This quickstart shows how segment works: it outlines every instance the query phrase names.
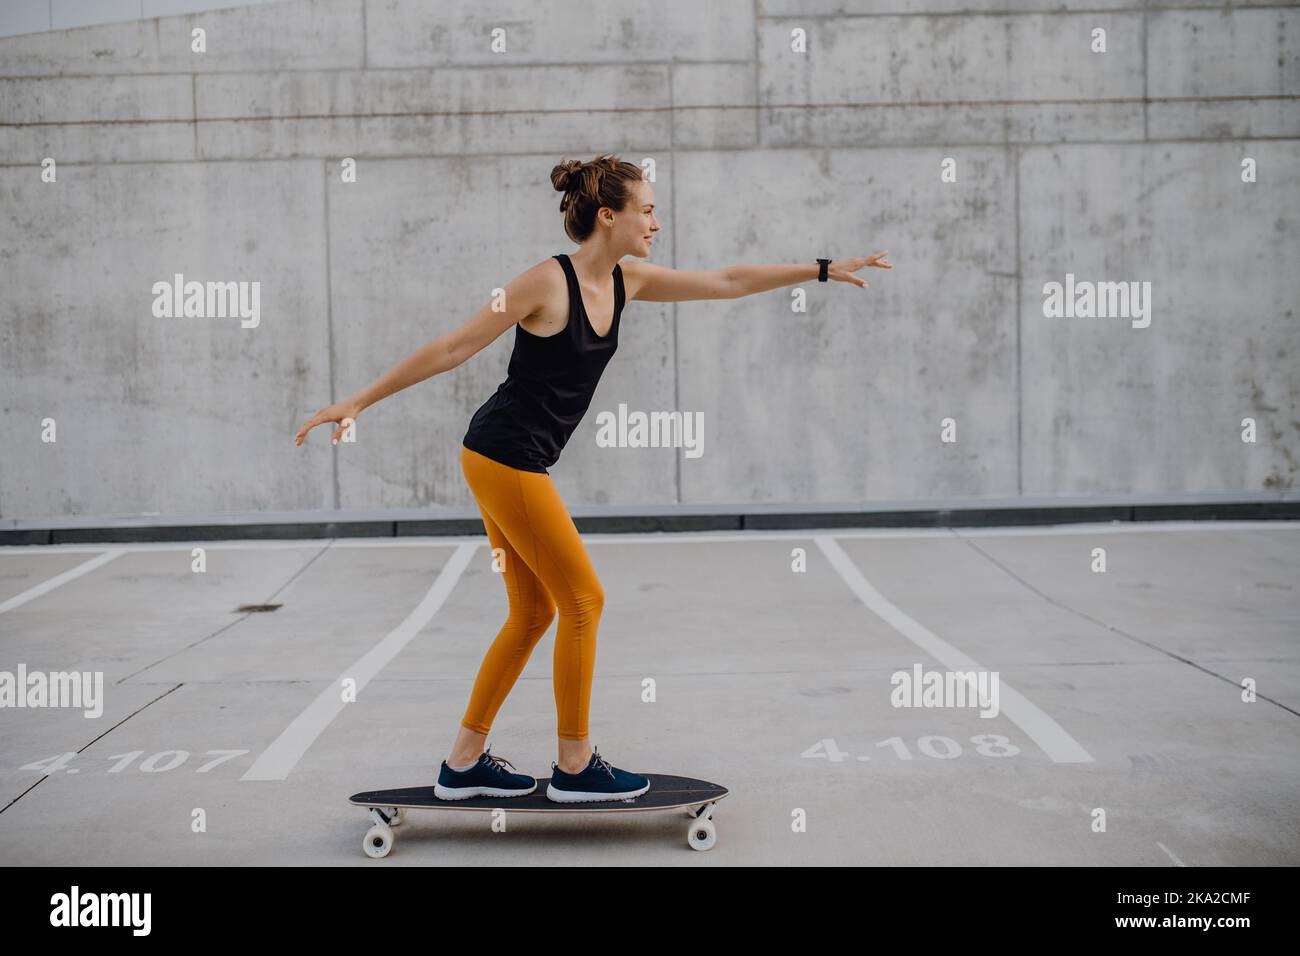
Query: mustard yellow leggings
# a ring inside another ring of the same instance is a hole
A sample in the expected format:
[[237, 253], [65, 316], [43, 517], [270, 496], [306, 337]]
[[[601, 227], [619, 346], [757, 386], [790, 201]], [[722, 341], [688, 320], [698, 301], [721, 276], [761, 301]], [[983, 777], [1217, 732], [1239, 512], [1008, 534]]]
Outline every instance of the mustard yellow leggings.
[[559, 610], [559, 622], [553, 657], [553, 678], [559, 738], [582, 740], [588, 736], [588, 714], [595, 659], [597, 629], [604, 602], [603, 590], [575, 525], [549, 475], [511, 468], [461, 445], [461, 467], [479, 508], [495, 558], [494, 567], [500, 567], [509, 599], [509, 614], [480, 666], [461, 726], [485, 735], [535, 647]]

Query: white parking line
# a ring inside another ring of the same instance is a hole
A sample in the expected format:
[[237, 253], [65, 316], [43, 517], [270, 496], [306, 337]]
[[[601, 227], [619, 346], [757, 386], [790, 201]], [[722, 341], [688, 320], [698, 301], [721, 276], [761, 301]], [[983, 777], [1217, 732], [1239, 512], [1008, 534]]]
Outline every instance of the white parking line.
[[327, 687], [257, 758], [240, 780], [283, 780], [313, 743], [345, 706], [340, 685], [343, 679], [355, 679], [358, 696], [372, 677], [383, 669], [434, 616], [450, 594], [478, 546], [477, 542], [459, 545], [449, 558], [425, 597], [399, 625]]
[[1183, 867], [1187, 866], [1179, 858], [1162, 843], [1157, 840], [1157, 846], [1161, 848], [1171, 859], [1177, 866]]
[[103, 551], [96, 556], [17, 595], [0, 603], [0, 614], [12, 610], [111, 561], [128, 551], [124, 548], [114, 548], [107, 551]]
[[[977, 662], [940, 638], [889, 601], [870, 584], [833, 537], [818, 534], [814, 540], [848, 586], [868, 608], [898, 632], [950, 670], [982, 669]], [[1054, 762], [1063, 763], [1093, 762], [1091, 755], [1059, 725], [1037, 706], [999, 678], [999, 696], [1000, 712], [1010, 720]]]

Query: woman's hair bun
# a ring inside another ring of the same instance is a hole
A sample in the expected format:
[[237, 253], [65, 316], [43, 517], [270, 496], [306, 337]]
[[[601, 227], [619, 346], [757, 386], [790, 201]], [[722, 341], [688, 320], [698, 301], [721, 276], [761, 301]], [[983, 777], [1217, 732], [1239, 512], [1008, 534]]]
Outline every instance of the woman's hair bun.
[[585, 164], [578, 160], [570, 160], [555, 166], [550, 177], [554, 187], [557, 191], [566, 192], [576, 188], [580, 183], [580, 174]]

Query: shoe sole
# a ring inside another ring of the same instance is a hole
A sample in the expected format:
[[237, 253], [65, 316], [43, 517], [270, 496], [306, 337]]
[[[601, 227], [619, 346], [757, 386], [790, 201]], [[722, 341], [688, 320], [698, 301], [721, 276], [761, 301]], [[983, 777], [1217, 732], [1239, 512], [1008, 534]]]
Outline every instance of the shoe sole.
[[551, 801], [564, 803], [573, 802], [581, 802], [604, 801], [626, 799], [644, 794], [649, 790], [649, 782], [643, 788], [619, 793], [603, 792], [605, 793], [561, 790], [556, 788], [552, 785], [548, 785], [547, 796]]
[[480, 787], [460, 788], [448, 788], [436, 783], [435, 788], [435, 796], [444, 800], [459, 800], [466, 799], [476, 796], [521, 796], [533, 793], [536, 789], [536, 784], [526, 790], [508, 790], [497, 788]]

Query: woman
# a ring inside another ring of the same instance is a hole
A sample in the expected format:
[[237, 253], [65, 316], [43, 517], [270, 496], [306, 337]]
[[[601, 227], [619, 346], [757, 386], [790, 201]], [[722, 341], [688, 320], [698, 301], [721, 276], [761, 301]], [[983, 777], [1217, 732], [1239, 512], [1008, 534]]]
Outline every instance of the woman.
[[505, 286], [500, 311], [489, 302], [459, 328], [431, 341], [350, 398], [318, 411], [295, 435], [298, 446], [315, 425], [338, 422], [334, 444], [362, 410], [390, 394], [462, 364], [513, 325], [517, 328], [506, 380], [476, 412], [463, 439], [460, 463], [502, 570], [509, 601], [509, 615], [482, 662], [452, 752], [442, 764], [434, 792], [441, 799], [524, 795], [536, 789], [534, 777], [505, 770], [506, 760], [483, 749], [493, 719], [558, 610], [553, 672], [558, 728], [558, 754], [546, 796], [560, 802], [624, 799], [647, 792], [650, 779], [612, 766], [588, 744], [588, 711], [603, 590], [574, 524], [547, 471], [582, 418], [603, 370], [617, 347], [620, 316], [626, 300], [669, 301], [734, 298], [819, 278], [868, 285], [852, 273], [867, 266], [891, 268], [884, 255], [804, 265], [743, 265], [712, 271], [678, 271], [622, 258], [648, 256], [659, 227], [653, 191], [637, 165], [604, 155], [588, 163], [569, 161], [554, 167], [550, 180], [561, 193], [565, 232], [581, 248], [540, 261]]

